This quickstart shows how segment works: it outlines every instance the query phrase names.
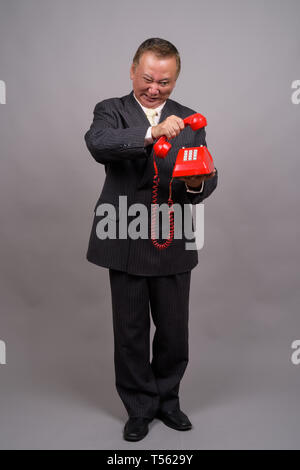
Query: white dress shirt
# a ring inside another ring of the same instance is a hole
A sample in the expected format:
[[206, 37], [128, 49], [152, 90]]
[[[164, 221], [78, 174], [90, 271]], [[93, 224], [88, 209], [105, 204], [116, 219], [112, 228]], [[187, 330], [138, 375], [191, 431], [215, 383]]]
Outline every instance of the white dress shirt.
[[[145, 137], [145, 142], [144, 144], [145, 146], [153, 144], [154, 140], [153, 140], [151, 131], [152, 127], [151, 125], [147, 130]], [[156, 116], [154, 116], [156, 126], [159, 122], [161, 115], [162, 110], [166, 102], [166, 101], [159, 106], [160, 107], [154, 108], [157, 112]], [[185, 182], [186, 189], [188, 192], [193, 193], [199, 193], [203, 192], [204, 185], [204, 181], [203, 180], [200, 190], [196, 190], [190, 189], [186, 183]], [[148, 109], [141, 104], [136, 97], [134, 93], [133, 94], [133, 95], [136, 100], [139, 104], [145, 113], [145, 115]]]

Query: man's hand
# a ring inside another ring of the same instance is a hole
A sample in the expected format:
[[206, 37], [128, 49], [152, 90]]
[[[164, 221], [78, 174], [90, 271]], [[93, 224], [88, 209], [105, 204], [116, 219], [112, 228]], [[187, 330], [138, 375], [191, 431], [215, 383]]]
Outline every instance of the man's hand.
[[191, 188], [195, 188], [199, 187], [202, 183], [202, 182], [215, 176], [216, 172], [216, 170], [213, 171], [213, 172], [207, 175], [199, 175], [182, 177], [176, 178], [178, 179], [185, 182]]
[[166, 136], [168, 140], [169, 139], [176, 137], [185, 127], [183, 120], [179, 117], [174, 115], [170, 115], [172, 116], [167, 117], [164, 121], [157, 125], [152, 127], [151, 131], [153, 139], [157, 139], [162, 136]]

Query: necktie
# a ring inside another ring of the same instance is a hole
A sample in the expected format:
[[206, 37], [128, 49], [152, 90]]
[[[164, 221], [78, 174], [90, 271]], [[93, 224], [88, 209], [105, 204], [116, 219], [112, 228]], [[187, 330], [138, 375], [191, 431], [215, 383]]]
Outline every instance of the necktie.
[[157, 115], [157, 111], [155, 109], [151, 109], [149, 107], [146, 111], [146, 114], [149, 121], [152, 126], [156, 125], [156, 123], [154, 117], [155, 116]]

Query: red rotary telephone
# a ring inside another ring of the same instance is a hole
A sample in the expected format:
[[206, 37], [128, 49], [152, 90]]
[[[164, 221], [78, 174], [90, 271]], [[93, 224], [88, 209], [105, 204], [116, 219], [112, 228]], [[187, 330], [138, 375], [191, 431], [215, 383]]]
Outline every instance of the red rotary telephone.
[[[212, 157], [206, 146], [187, 148], [183, 147], [179, 150], [173, 172], [169, 187], [169, 196], [168, 203], [169, 207], [170, 235], [168, 239], [163, 243], [159, 243], [155, 237], [156, 216], [158, 187], [159, 179], [157, 166], [155, 160], [155, 155], [161, 158], [165, 158], [171, 148], [171, 144], [167, 140], [166, 136], [161, 136], [154, 145], [153, 161], [155, 174], [154, 173], [153, 183], [152, 204], [155, 205], [153, 211], [152, 215], [151, 236], [152, 242], [156, 248], [161, 249], [167, 248], [173, 240], [174, 234], [174, 217], [173, 202], [171, 197], [172, 189], [172, 179], [178, 177], [196, 175], [209, 175], [215, 170]], [[188, 124], [192, 130], [197, 130], [206, 126], [208, 121], [199, 112], [187, 117], [183, 121], [186, 127]]]

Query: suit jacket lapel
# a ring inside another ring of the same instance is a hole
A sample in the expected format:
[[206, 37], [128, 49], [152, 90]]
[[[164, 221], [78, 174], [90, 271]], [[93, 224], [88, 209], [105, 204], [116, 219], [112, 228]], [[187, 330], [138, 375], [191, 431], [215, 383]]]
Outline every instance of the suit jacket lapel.
[[[139, 126], [144, 125], [150, 126], [149, 120], [141, 107], [135, 98], [132, 91], [130, 94], [125, 97], [124, 104], [125, 102], [124, 109], [124, 113], [123, 111], [124, 116], [130, 125], [135, 126]], [[170, 101], [167, 99], [165, 104], [162, 110], [160, 118], [159, 123], [163, 121], [167, 116], [173, 113], [169, 110], [170, 106]]]
[[[148, 118], [139, 104], [136, 100], [133, 94], [133, 90], [132, 92], [124, 97], [124, 109], [122, 113], [129, 126], [136, 127], [143, 125], [149, 127], [150, 125]], [[139, 189], [151, 181], [152, 181], [154, 173], [153, 162], [153, 145], [148, 157], [143, 167], [143, 175], [138, 186]], [[176, 156], [172, 155], [172, 148], [168, 155], [165, 159], [156, 158], [158, 169], [160, 169], [171, 176], [175, 161]], [[174, 110], [171, 101], [167, 99], [165, 104], [162, 110], [159, 122], [160, 123], [173, 113], [174, 115]], [[171, 140], [173, 145], [174, 145], [176, 138]]]
[[149, 126], [150, 124], [148, 118], [139, 104], [136, 100], [134, 96], [132, 91], [130, 94], [125, 97], [124, 111], [124, 116], [126, 120], [130, 126], [134, 127], [143, 126], [141, 125]]

